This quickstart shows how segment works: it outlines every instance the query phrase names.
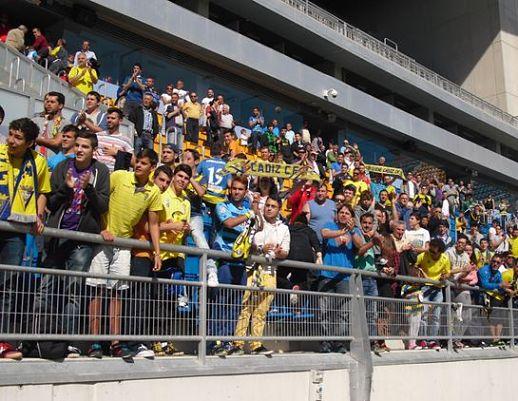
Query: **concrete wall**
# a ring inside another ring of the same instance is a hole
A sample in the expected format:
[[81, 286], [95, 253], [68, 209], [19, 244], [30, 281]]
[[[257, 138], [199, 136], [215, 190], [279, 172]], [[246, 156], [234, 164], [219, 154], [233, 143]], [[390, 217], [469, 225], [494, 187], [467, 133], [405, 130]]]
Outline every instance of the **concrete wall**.
[[346, 20], [382, 40], [387, 37], [398, 43], [400, 50], [426, 66], [513, 115], [518, 115], [518, 86], [516, 65], [518, 60], [518, 0], [437, 0], [433, 1], [421, 0], [397, 0], [380, 2], [373, 0], [359, 2], [341, 11]]
[[401, 366], [377, 366], [374, 372], [371, 401], [397, 401], [408, 400], [431, 401], [456, 400], [460, 401], [469, 400], [516, 400], [516, 390], [510, 375], [518, 369], [518, 359], [504, 359], [504, 360], [464, 361], [440, 363], [416, 364]]
[[312, 371], [247, 375], [194, 377], [138, 380], [89, 384], [33, 385], [0, 387], [0, 401], [115, 401], [120, 400], [129, 401], [164, 400], [201, 401], [205, 400], [218, 401], [262, 401], [266, 400], [273, 401], [345, 401], [349, 400], [348, 372], [344, 370], [331, 370], [323, 372], [323, 381], [321, 385], [313, 383]]
[[[250, 366], [266, 358], [259, 357], [254, 361], [248, 361], [247, 366], [242, 365], [242, 372], [213, 374], [208, 368], [206, 373], [199, 371], [197, 375], [185, 377], [151, 378], [130, 380], [126, 379], [98, 382], [48, 384], [29, 384], [0, 386], [0, 401], [116, 401], [120, 400], [131, 401], [178, 399], [185, 401], [265, 401], [351, 401], [349, 369], [320, 369], [321, 383], [317, 383], [318, 376], [310, 368], [299, 371], [276, 371], [276, 366], [271, 366], [272, 373], [250, 373]], [[516, 400], [516, 390], [512, 383], [512, 374], [518, 370], [518, 359], [505, 350], [500, 353], [509, 354], [507, 358], [486, 359], [479, 353], [481, 359], [444, 361], [450, 359], [444, 352], [424, 351], [415, 353], [412, 364], [407, 352], [399, 352], [400, 356], [406, 354], [406, 363], [391, 361], [392, 357], [376, 357], [370, 401], [395, 401], [408, 400], [431, 401], [454, 400]], [[5, 374], [16, 362], [0, 362], [0, 368]], [[56, 370], [46, 361], [39, 370], [51, 372]], [[275, 364], [276, 356], [269, 360]], [[183, 374], [181, 367], [177, 374]], [[138, 370], [138, 366], [128, 368]], [[63, 376], [56, 376], [57, 381]], [[486, 353], [492, 350], [481, 350]], [[74, 364], [68, 367], [73, 370]]]

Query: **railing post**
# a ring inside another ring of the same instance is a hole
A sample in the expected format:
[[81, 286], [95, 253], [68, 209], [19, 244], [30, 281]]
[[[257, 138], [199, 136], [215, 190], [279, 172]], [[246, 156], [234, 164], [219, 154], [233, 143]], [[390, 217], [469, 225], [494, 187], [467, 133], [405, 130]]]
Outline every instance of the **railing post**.
[[350, 326], [350, 334], [353, 338], [351, 345], [351, 357], [359, 364], [356, 369], [351, 370], [350, 395], [351, 401], [368, 401], [370, 398], [373, 370], [371, 349], [370, 345], [368, 324], [366, 314], [366, 309], [361, 275], [355, 273], [350, 276], [349, 287], [349, 291], [352, 296], [351, 300], [350, 317], [349, 328]]
[[513, 350], [515, 346], [515, 341], [514, 320], [513, 299], [513, 297], [510, 297], [508, 301], [509, 317], [509, 326], [510, 342], [510, 346]]
[[448, 338], [447, 343], [447, 348], [448, 352], [453, 352], [453, 322], [452, 309], [451, 284], [448, 280], [446, 283], [446, 301], [447, 323], [447, 334]]
[[199, 279], [201, 283], [201, 287], [199, 287], [198, 305], [199, 311], [199, 334], [201, 338], [198, 344], [198, 361], [202, 364], [206, 364], [206, 353], [207, 343], [206, 339], [207, 331], [207, 265], [207, 254], [203, 254], [199, 260]]

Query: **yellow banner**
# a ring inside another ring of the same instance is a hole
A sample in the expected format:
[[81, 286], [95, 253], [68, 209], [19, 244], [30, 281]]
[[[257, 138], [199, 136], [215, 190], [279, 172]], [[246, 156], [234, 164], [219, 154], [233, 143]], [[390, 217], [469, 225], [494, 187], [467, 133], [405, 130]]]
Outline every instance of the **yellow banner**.
[[272, 163], [259, 160], [254, 161], [250, 160], [235, 159], [227, 163], [222, 171], [220, 171], [219, 175], [233, 174], [245, 174], [254, 176], [267, 177], [290, 179], [300, 179], [320, 181], [320, 176], [313, 171], [309, 165]]
[[365, 164], [365, 168], [370, 172], [382, 174], [398, 176], [402, 178], [402, 179], [406, 179], [403, 170], [399, 168], [384, 166], [368, 164]]

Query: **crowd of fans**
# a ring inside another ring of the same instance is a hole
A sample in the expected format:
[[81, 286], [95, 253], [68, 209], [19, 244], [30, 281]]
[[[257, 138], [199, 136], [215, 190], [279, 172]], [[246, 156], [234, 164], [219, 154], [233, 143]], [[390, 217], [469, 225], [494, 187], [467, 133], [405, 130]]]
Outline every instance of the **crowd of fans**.
[[[100, 245], [51, 238], [44, 246], [20, 234], [0, 232], [0, 264], [22, 265], [29, 251], [38, 266], [94, 273], [184, 279], [186, 254], [161, 250], [160, 244], [184, 245], [190, 236], [196, 247], [231, 252], [239, 236], [254, 222], [252, 253], [273, 260], [287, 259], [339, 267], [344, 271], [314, 271], [265, 264], [248, 269], [242, 259], [207, 261], [208, 285], [231, 284], [294, 290], [293, 304], [299, 302], [295, 292], [302, 290], [339, 294], [349, 294], [349, 268], [380, 273], [377, 278], [363, 277], [364, 295], [443, 302], [445, 286], [403, 284], [390, 278], [399, 275], [417, 276], [455, 284], [479, 285], [482, 291], [473, 292], [453, 285], [452, 298], [456, 304], [486, 303], [491, 307], [502, 306], [517, 290], [518, 226], [508, 202], [488, 198], [476, 201], [472, 183], [455, 182], [441, 174], [426, 177], [418, 171], [394, 172], [386, 168], [383, 156], [377, 162], [378, 172], [369, 171], [356, 143], [326, 144], [319, 135], [312, 135], [308, 123], [296, 130], [290, 122], [266, 121], [259, 108], [253, 108], [246, 124], [239, 131], [224, 96], [208, 89], [202, 101], [196, 92], [187, 90], [181, 80], [159, 93], [152, 78], [144, 79], [142, 66], [136, 63], [120, 88], [117, 107], [103, 108], [100, 95], [91, 89], [98, 76], [92, 61], [95, 57], [86, 40], [73, 59], [75, 65], [67, 74], [70, 83], [86, 93], [85, 107], [69, 120], [61, 114], [66, 98], [59, 92], [46, 93], [42, 112], [33, 117], [10, 121], [7, 143], [0, 146], [0, 219], [33, 225], [35, 234], [41, 234], [46, 227], [100, 234], [108, 244]], [[240, 336], [261, 337], [275, 295], [265, 292], [253, 295], [247, 290], [236, 306], [228, 292], [215, 290], [210, 297], [212, 320], [225, 323], [208, 327], [208, 335], [219, 337]], [[102, 291], [108, 293], [111, 336], [121, 334], [121, 308], [131, 283], [89, 277], [84, 285], [101, 290], [88, 301], [89, 334], [101, 333]], [[408, 309], [408, 337], [428, 336], [430, 341], [408, 340], [407, 349], [440, 348], [439, 333], [441, 306], [423, 303]], [[225, 165], [236, 158], [306, 166], [319, 180], [295, 180], [249, 174], [227, 175]], [[346, 303], [329, 305], [329, 297], [321, 297], [318, 317], [325, 337], [345, 336], [348, 315]], [[133, 344], [112, 340], [109, 354], [125, 358], [135, 355], [149, 357], [175, 351], [171, 343]], [[4, 270], [0, 274], [1, 297], [0, 327], [11, 327], [14, 282]], [[58, 54], [35, 27], [31, 56], [39, 63]], [[390, 311], [377, 310], [374, 302], [368, 312], [369, 331], [386, 336]], [[107, 245], [117, 237], [150, 240], [154, 250], [126, 249]], [[211, 352], [216, 355], [243, 354], [244, 341], [211, 343]], [[42, 279], [33, 306], [38, 311], [46, 310], [50, 284]], [[457, 348], [467, 345], [460, 340], [468, 328], [472, 317], [467, 307], [455, 330]], [[65, 331], [75, 335], [74, 312], [77, 302], [67, 301]], [[0, 357], [17, 359], [23, 356], [14, 344], [0, 342]], [[347, 342], [322, 342], [321, 352], [347, 352]], [[135, 138], [121, 134], [118, 129], [125, 116], [135, 124]], [[502, 325], [488, 318], [494, 345], [501, 345]], [[6, 42], [15, 47], [15, 40], [26, 32], [24, 25], [7, 32]], [[101, 358], [104, 352], [101, 343], [92, 343], [85, 354]], [[249, 345], [253, 354], [272, 353], [258, 340]], [[176, 307], [183, 308], [190, 303], [187, 294], [178, 294]], [[159, 155], [155, 151], [163, 124], [166, 138]], [[389, 349], [383, 340], [371, 344], [376, 353]], [[210, 158], [198, 150], [200, 142], [210, 148]], [[72, 346], [71, 354], [85, 352]], [[64, 51], [64, 39], [57, 44]]]

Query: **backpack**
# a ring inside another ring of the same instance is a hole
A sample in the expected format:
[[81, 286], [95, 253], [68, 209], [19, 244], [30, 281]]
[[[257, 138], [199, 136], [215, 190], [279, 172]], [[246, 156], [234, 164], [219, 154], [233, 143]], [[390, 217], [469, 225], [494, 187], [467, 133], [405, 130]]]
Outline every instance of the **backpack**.
[[56, 360], [65, 358], [68, 353], [68, 343], [64, 341], [26, 341], [28, 342], [23, 342], [20, 348], [22, 352], [24, 357], [37, 358]]

